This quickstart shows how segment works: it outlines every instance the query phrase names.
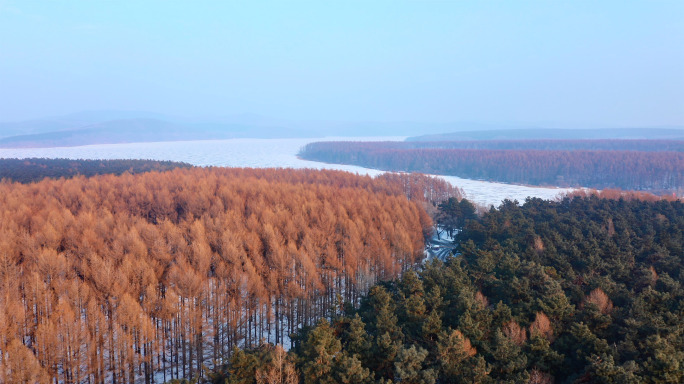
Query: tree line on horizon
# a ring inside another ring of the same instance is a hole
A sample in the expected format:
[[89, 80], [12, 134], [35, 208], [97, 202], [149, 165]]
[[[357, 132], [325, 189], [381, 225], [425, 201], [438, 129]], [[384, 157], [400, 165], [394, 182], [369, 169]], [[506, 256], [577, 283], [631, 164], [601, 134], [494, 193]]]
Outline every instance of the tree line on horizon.
[[128, 159], [90, 160], [57, 158], [59, 159], [37, 158], [0, 158], [0, 180], [12, 181], [22, 183], [29, 183], [39, 181], [45, 178], [69, 178], [77, 176], [89, 177], [98, 175], [109, 174], [119, 175], [127, 172], [133, 174], [155, 171], [160, 172], [171, 170], [177, 168], [187, 168], [192, 166], [188, 163], [168, 161]]
[[253, 348], [263, 341], [285, 345], [300, 326], [312, 326], [338, 302], [358, 303], [363, 293], [378, 281], [395, 278], [423, 259], [424, 239], [433, 225], [424, 207], [460, 194], [459, 190], [439, 179], [418, 175], [387, 175], [374, 178], [337, 171], [270, 169], [194, 168], [148, 173], [48, 179], [29, 184], [0, 181], [0, 382], [6, 383], [151, 383], [155, 376], [164, 380], [201, 375], [204, 367], [223, 363], [234, 347]]
[[501, 141], [424, 143], [420, 142], [319, 142], [307, 144], [299, 153], [303, 159], [334, 163], [349, 164], [390, 171], [417, 172], [521, 184], [584, 187], [600, 189], [611, 188], [652, 191], [656, 193], [681, 193], [684, 188], [684, 154], [681, 142], [675, 141], [584, 140], [576, 141], [531, 140], [527, 141]]
[[568, 151], [572, 150], [627, 151], [656, 152], [684, 152], [684, 140], [646, 139], [526, 139], [514, 140], [510, 139], [502, 140], [465, 140], [457, 141], [451, 140], [429, 141], [388, 141], [380, 142], [384, 148], [393, 149], [423, 149], [427, 148], [446, 149], [479, 149], [502, 150], [563, 150]]

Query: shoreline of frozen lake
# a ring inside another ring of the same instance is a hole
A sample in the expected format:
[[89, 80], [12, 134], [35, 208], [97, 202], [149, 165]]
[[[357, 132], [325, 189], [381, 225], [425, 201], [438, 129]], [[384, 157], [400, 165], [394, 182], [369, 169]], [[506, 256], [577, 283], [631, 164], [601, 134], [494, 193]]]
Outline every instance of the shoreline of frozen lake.
[[[247, 167], [259, 168], [305, 168], [342, 170], [360, 174], [375, 176], [385, 172], [379, 170], [350, 165], [334, 164], [304, 160], [297, 157], [298, 152], [304, 145], [316, 141], [401, 141], [406, 137], [329, 137], [323, 138], [270, 139], [237, 139], [135, 143], [90, 145], [70, 147], [36, 148], [0, 148], [0, 158], [32, 158], [107, 159], [142, 159], [179, 161], [201, 166]], [[527, 196], [552, 199], [562, 193], [574, 190], [569, 188], [535, 187], [467, 179], [451, 176], [438, 176], [464, 190], [467, 198], [479, 204], [497, 206], [505, 199], [524, 201]]]

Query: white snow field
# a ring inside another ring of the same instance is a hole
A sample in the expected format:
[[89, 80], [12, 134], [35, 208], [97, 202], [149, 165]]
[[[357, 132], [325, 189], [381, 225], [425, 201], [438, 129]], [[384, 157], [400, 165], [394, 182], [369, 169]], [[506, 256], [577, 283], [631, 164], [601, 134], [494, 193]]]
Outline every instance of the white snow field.
[[[383, 173], [382, 171], [349, 165], [331, 164], [304, 160], [297, 158], [297, 154], [304, 145], [317, 141], [402, 141], [404, 137], [331, 137], [325, 138], [273, 139], [240, 139], [112, 144], [91, 145], [72, 147], [0, 149], [0, 158], [32, 158], [107, 159], [143, 159], [181, 161], [200, 166], [219, 166], [265, 168], [269, 167], [298, 168], [333, 169], [374, 176]], [[561, 193], [573, 190], [565, 188], [533, 187], [466, 179], [453, 176], [439, 176], [452, 184], [464, 190], [467, 198], [479, 204], [497, 206], [505, 199], [524, 201], [526, 197], [537, 197], [545, 199], [553, 199]]]

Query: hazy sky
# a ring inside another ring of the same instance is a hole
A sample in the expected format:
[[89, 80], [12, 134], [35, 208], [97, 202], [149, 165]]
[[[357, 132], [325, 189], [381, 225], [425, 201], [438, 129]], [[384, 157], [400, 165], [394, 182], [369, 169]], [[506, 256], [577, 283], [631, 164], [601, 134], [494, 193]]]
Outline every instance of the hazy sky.
[[616, 126], [661, 125], [684, 125], [684, 1], [441, 1], [307, 1], [65, 1], [0, 0], [0, 121], [26, 119], [89, 110], [139, 110], [186, 116], [216, 116], [248, 113], [293, 120], [450, 122], [457, 121], [536, 123], [586, 123]]

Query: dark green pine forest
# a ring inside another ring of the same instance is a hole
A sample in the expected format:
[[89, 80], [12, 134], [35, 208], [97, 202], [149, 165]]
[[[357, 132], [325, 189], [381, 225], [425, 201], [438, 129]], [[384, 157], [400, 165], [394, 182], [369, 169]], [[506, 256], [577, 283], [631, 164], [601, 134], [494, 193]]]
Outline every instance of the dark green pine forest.
[[71, 178], [79, 175], [87, 177], [108, 174], [120, 175], [126, 173], [135, 174], [154, 171], [161, 172], [179, 168], [188, 168], [192, 166], [187, 163], [167, 161], [124, 159], [96, 160], [86, 160], [34, 158], [19, 159], [15, 158], [0, 158], [0, 180], [4, 180], [25, 183], [37, 182], [47, 178]]
[[684, 279], [683, 257], [684, 205], [679, 201], [646, 202], [593, 197], [568, 197], [556, 202], [530, 198], [521, 205], [508, 201], [476, 218], [468, 208], [464, 213], [454, 201], [441, 204], [437, 220], [449, 230], [460, 230], [455, 257], [428, 261], [422, 268], [404, 274], [399, 280], [383, 282], [371, 288], [357, 309], [339, 300], [328, 317], [294, 335], [291, 351], [267, 344], [251, 350], [235, 350], [228, 364], [209, 370], [203, 380], [216, 383], [652, 383], [683, 383], [684, 377]]

